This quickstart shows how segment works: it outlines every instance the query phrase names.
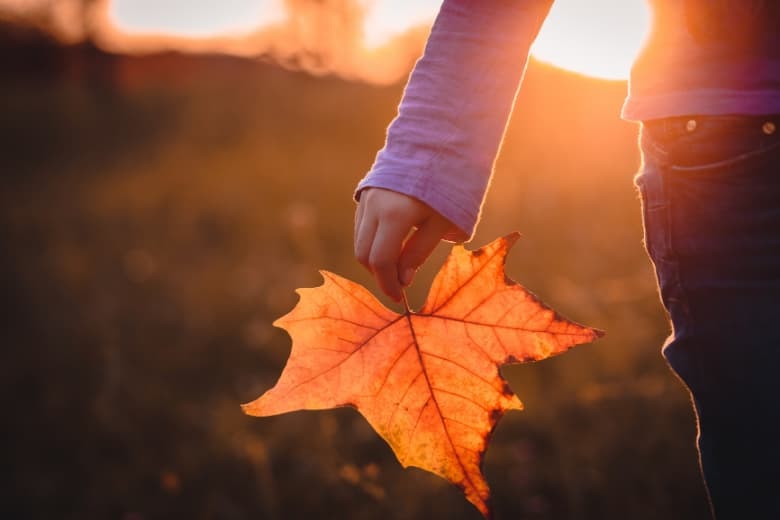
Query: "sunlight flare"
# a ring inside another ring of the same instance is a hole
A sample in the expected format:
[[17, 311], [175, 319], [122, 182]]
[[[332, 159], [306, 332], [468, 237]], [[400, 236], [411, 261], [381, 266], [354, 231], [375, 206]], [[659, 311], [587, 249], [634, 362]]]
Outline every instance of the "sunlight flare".
[[562, 68], [587, 75], [609, 79], [628, 79], [632, 61], [638, 52], [647, 34], [650, 16], [645, 0], [556, 0], [546, 21], [531, 51], [534, 57]]
[[155, 0], [112, 0], [109, 9], [109, 16], [118, 29], [129, 33], [160, 34], [192, 38], [199, 38], [251, 33], [259, 27], [275, 23], [283, 19], [285, 15], [284, 7], [281, 0], [223, 0], [219, 2], [199, 0], [167, 0], [163, 2]]
[[[649, 25], [649, 11], [643, 0], [556, 0], [532, 50], [535, 58], [565, 69], [592, 76], [610, 79], [627, 79], [632, 62], [644, 40]], [[228, 0], [218, 3], [202, 0], [169, 0], [163, 3], [152, 0], [113, 0], [109, 7], [109, 17], [119, 31], [128, 35], [156, 35], [200, 39], [222, 36], [239, 37], [285, 21], [289, 15], [290, 0]], [[364, 1], [359, 9], [365, 8], [362, 26], [362, 45], [369, 49], [375, 49], [392, 42], [395, 37], [412, 28], [431, 24], [440, 5], [441, 0], [421, 0], [417, 2], [401, 2], [390, 0]], [[333, 1], [333, 10], [347, 5]]]

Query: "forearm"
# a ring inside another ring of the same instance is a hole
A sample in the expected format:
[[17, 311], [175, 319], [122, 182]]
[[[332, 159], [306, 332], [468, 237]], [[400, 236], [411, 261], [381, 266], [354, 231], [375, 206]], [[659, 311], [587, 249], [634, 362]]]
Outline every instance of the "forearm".
[[358, 191], [370, 187], [380, 187], [406, 194], [426, 203], [458, 227], [449, 234], [450, 238], [472, 234], [490, 178], [494, 162], [525, 66], [530, 47], [551, 5], [553, 0], [445, 0], [431, 32], [424, 55], [418, 62], [409, 80], [396, 118], [389, 127], [385, 147], [379, 152], [371, 170], [358, 186]]

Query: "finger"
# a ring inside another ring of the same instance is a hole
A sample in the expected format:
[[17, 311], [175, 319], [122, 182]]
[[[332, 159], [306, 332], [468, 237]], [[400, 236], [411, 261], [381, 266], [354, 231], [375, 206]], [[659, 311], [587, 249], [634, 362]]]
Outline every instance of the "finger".
[[398, 277], [398, 261], [404, 241], [409, 231], [405, 226], [393, 221], [384, 221], [376, 230], [371, 248], [369, 261], [370, 267], [382, 291], [395, 301], [400, 301], [402, 297], [401, 286]]
[[365, 203], [361, 203], [359, 202], [356, 207], [354, 223], [354, 236], [356, 240], [358, 233], [359, 227], [364, 215], [365, 209]]
[[378, 225], [378, 220], [365, 212], [361, 212], [360, 218], [356, 223], [356, 227], [354, 241], [354, 251], [356, 259], [368, 270], [373, 271], [370, 262], [370, 256]]
[[451, 225], [446, 220], [440, 219], [429, 219], [418, 228], [417, 230], [407, 241], [404, 246], [398, 262], [398, 276], [401, 284], [405, 287], [411, 283], [417, 268], [424, 263], [441, 240]]

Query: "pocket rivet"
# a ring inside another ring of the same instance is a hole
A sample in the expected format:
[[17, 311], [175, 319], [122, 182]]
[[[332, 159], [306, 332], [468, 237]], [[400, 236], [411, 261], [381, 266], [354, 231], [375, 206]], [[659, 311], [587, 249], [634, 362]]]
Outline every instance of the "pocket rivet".
[[762, 128], [763, 133], [767, 135], [771, 135], [775, 133], [776, 129], [776, 124], [771, 121], [767, 121], [763, 123]]
[[697, 127], [697, 122], [695, 119], [691, 119], [686, 122], [686, 126], [685, 127], [688, 132], [693, 132]]

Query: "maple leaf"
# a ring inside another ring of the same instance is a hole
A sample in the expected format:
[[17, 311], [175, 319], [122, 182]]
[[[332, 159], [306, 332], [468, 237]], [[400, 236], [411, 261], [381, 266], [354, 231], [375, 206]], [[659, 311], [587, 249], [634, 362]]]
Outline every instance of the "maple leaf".
[[519, 235], [513, 233], [473, 252], [456, 245], [435, 278], [425, 303], [419, 312], [396, 313], [386, 308], [365, 287], [323, 270], [324, 285], [297, 290], [301, 299], [294, 309], [273, 324], [288, 331], [293, 340], [291, 354], [277, 384], [258, 399], [242, 406], [246, 414], [268, 416], [303, 409], [324, 409], [343, 406], [354, 406], [389, 444], [403, 467], [415, 466], [441, 476], [460, 488], [467, 498], [486, 517], [490, 517], [490, 491], [481, 469], [490, 434], [507, 409], [522, 409], [522, 404], [498, 371], [501, 364], [541, 360], [602, 336], [602, 332], [565, 320], [504, 274], [505, 257]]

